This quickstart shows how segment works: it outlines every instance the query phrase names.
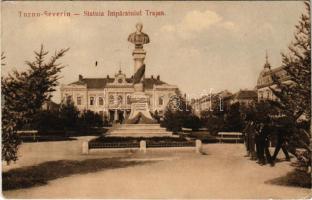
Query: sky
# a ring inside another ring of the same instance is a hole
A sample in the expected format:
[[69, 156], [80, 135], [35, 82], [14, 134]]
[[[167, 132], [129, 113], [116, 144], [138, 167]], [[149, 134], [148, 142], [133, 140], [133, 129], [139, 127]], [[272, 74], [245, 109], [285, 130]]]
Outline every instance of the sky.
[[[67, 84], [77, 80], [79, 74], [91, 78], [100, 78], [108, 75], [113, 76], [120, 68], [129, 78], [134, 72], [132, 55], [133, 45], [127, 41], [128, 35], [135, 31], [135, 24], [139, 22], [143, 23], [143, 31], [149, 35], [151, 42], [143, 47], [147, 53], [145, 61], [146, 65], [146, 77], [160, 75], [161, 80], [179, 87], [182, 92], [195, 97], [212, 90], [214, 93], [226, 89], [234, 93], [240, 89], [252, 89], [256, 86], [257, 78], [265, 62], [265, 52], [268, 51], [269, 61], [273, 67], [279, 67], [281, 63], [281, 52], [287, 52], [287, 48], [291, 41], [301, 13], [305, 11], [304, 3], [296, 1], [254, 1], [188, 2], [184, 1], [164, 2], [106, 2], [94, 1], [80, 2], [76, 1], [66, 2], [10, 2], [2, 2], [1, 20], [2, 24], [1, 48], [5, 53], [6, 57], [5, 61], [6, 65], [2, 70], [2, 77], [14, 69], [22, 71], [27, 69], [25, 61], [34, 59], [34, 50], [38, 50], [41, 44], [52, 54], [57, 50], [64, 48], [71, 48], [59, 62], [67, 66], [61, 72], [60, 84]], [[143, 16], [83, 16], [85, 11], [101, 11], [105, 13], [109, 11], [141, 11]], [[80, 15], [62, 16], [46, 16], [45, 13], [65, 12], [76, 13]], [[161, 16], [147, 16], [146, 10], [165, 14]], [[24, 17], [24, 13], [41, 13], [41, 17]], [[60, 102], [59, 86], [52, 100]], [[96, 60], [99, 66], [94, 66]]]

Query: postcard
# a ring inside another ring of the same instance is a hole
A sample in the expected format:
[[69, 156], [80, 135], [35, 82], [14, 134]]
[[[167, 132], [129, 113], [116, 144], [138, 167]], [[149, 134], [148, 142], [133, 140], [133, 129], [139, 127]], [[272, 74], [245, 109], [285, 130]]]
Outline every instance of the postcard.
[[1, 1], [1, 41], [2, 191], [3, 198], [16, 199], [218, 199], [293, 199], [311, 198], [311, 30], [310, 1], [91, 1]]

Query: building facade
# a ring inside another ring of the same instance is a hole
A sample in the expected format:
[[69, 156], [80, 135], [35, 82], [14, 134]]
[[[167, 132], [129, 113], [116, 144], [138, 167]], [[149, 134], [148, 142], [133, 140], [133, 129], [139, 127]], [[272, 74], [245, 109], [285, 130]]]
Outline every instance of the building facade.
[[258, 99], [257, 92], [256, 90], [240, 90], [232, 96], [231, 100], [231, 104], [238, 103], [240, 104], [238, 105], [245, 107], [249, 107], [253, 105]]
[[211, 111], [215, 109], [218, 109], [222, 111], [224, 108], [224, 106], [228, 105], [230, 102], [233, 94], [226, 90], [225, 90], [215, 94], [204, 95], [201, 97], [200, 98], [191, 100], [191, 106], [194, 113], [196, 115], [200, 117], [202, 112], [207, 111]]
[[270, 87], [273, 88], [277, 87], [274, 85], [272, 77], [274, 75], [282, 82], [291, 82], [289, 77], [286, 72], [281, 65], [281, 67], [274, 68], [272, 69], [270, 64], [268, 60], [268, 56], [266, 54], [266, 61], [264, 65], [263, 69], [260, 73], [257, 82], [257, 87], [256, 85], [258, 97], [258, 101], [267, 100], [276, 100], [277, 98], [273, 93]]
[[[114, 77], [107, 76], [106, 78], [85, 78], [80, 74], [78, 81], [65, 85], [61, 86], [61, 100], [71, 99], [80, 111], [86, 110], [90, 110], [98, 113], [104, 117], [105, 116], [111, 121], [117, 120], [122, 118], [124, 119], [129, 116], [131, 109], [130, 95], [134, 92], [133, 80], [132, 82], [133, 77], [129, 78], [120, 70]], [[167, 104], [172, 96], [176, 95], [178, 88], [177, 86], [168, 84], [161, 80], [159, 75], [156, 77], [152, 76], [149, 78], [144, 78], [143, 85], [144, 83], [145, 92], [149, 97], [149, 110], [154, 113], [156, 111], [161, 115], [163, 114]]]

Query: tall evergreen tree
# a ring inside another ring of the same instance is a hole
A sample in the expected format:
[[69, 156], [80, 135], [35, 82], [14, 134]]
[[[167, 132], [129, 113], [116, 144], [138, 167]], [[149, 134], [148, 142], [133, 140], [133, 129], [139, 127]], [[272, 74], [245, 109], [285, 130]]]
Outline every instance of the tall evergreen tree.
[[12, 160], [16, 160], [19, 141], [17, 133], [17, 129], [28, 123], [30, 123], [35, 115], [40, 109], [44, 101], [48, 100], [52, 97], [51, 92], [55, 91], [55, 87], [58, 85], [59, 73], [64, 66], [56, 62], [69, 50], [67, 49], [63, 49], [57, 52], [51, 57], [49, 61], [45, 62], [45, 58], [48, 52], [44, 50], [43, 46], [41, 46], [40, 50], [35, 52], [35, 61], [26, 61], [26, 65], [29, 67], [27, 71], [22, 72], [14, 71], [7, 76], [1, 78], [3, 100], [2, 121], [2, 159], [6, 160], [8, 164]]
[[288, 47], [289, 51], [282, 54], [283, 68], [286, 71], [289, 81], [284, 81], [283, 78], [276, 75], [272, 75], [272, 78], [277, 87], [271, 87], [272, 92], [277, 96], [278, 100], [271, 103], [279, 109], [282, 115], [286, 116], [293, 121], [294, 128], [291, 140], [302, 147], [304, 147], [309, 153], [309, 162], [311, 162], [311, 147], [309, 147], [310, 141], [304, 138], [311, 138], [311, 134], [309, 130], [310, 126], [302, 126], [302, 122], [304, 121], [309, 124], [311, 120], [311, 35], [310, 12], [310, 2], [306, 1], [305, 3], [306, 7], [306, 12], [301, 15], [298, 25], [297, 24], [293, 42]]

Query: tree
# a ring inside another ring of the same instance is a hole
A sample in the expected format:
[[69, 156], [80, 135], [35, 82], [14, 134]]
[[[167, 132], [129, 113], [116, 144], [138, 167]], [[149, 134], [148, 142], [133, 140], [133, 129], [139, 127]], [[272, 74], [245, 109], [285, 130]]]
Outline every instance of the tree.
[[44, 101], [48, 100], [52, 97], [51, 92], [55, 91], [55, 87], [58, 85], [59, 73], [64, 66], [56, 62], [69, 50], [67, 49], [63, 49], [59, 51], [56, 51], [49, 61], [45, 62], [45, 56], [49, 53], [43, 49], [42, 45], [38, 52], [35, 51], [35, 61], [26, 61], [26, 65], [29, 67], [27, 71], [22, 72], [14, 71], [6, 77], [1, 77], [3, 100], [4, 101], [2, 115], [2, 157], [8, 164], [11, 160], [15, 161], [17, 158], [17, 152], [19, 144], [19, 141], [17, 133], [17, 129], [28, 123], [31, 123], [33, 118], [40, 109]]
[[183, 126], [186, 128], [189, 128], [193, 130], [193, 131], [197, 131], [202, 127], [202, 123], [199, 117], [193, 114], [189, 114], [189, 116], [188, 114], [184, 120]]
[[31, 126], [32, 128], [37, 130], [42, 133], [46, 133], [50, 131], [58, 131], [63, 130], [63, 123], [60, 118], [59, 110], [42, 110], [36, 114], [33, 121], [35, 122], [31, 124]]
[[218, 109], [211, 111], [208, 110], [201, 113], [201, 120], [204, 127], [206, 127], [210, 134], [211, 133], [213, 135], [217, 135], [218, 132], [224, 130], [225, 123], [224, 118], [224, 112]]
[[5, 65], [4, 61], [6, 57], [4, 53], [5, 52], [1, 52], [1, 66], [5, 66]]
[[232, 131], [237, 132], [242, 131], [243, 125], [243, 121], [241, 117], [240, 109], [240, 105], [237, 101], [237, 103], [235, 103], [230, 106], [228, 111], [225, 116], [225, 128], [224, 126], [225, 131]]
[[[309, 130], [311, 123], [310, 124], [311, 119], [311, 37], [310, 10], [310, 4], [307, 0], [305, 3], [306, 7], [306, 13], [302, 14], [298, 26], [297, 24], [293, 42], [288, 47], [288, 52], [282, 54], [283, 68], [286, 71], [289, 81], [284, 81], [275, 74], [271, 75], [276, 87], [271, 87], [272, 93], [279, 99], [276, 101], [271, 101], [272, 105], [279, 109], [281, 116], [285, 116], [289, 119], [291, 119], [294, 126], [290, 139], [294, 142], [305, 148], [309, 154], [307, 159], [309, 163], [306, 164], [311, 165], [311, 151], [312, 149], [310, 145], [311, 134]], [[309, 125], [305, 127], [301, 125], [304, 122], [309, 124]], [[292, 153], [296, 155], [294, 151]]]
[[164, 115], [164, 119], [161, 125], [165, 127], [169, 130], [175, 132], [181, 131], [183, 126], [184, 127], [185, 127], [187, 120], [192, 114], [192, 112], [191, 107], [188, 106], [185, 99], [180, 95], [176, 95], [176, 96], [171, 97], [165, 111]]
[[94, 127], [102, 127], [104, 123], [101, 115], [90, 110], [86, 110], [81, 113], [81, 114], [78, 121], [79, 121], [79, 126], [83, 128], [88, 129]]
[[76, 106], [75, 106], [73, 101], [69, 98], [64, 102], [62, 102], [60, 108], [59, 112], [60, 120], [62, 121], [62, 125], [65, 130], [74, 130], [78, 124], [79, 112], [79, 111]]

